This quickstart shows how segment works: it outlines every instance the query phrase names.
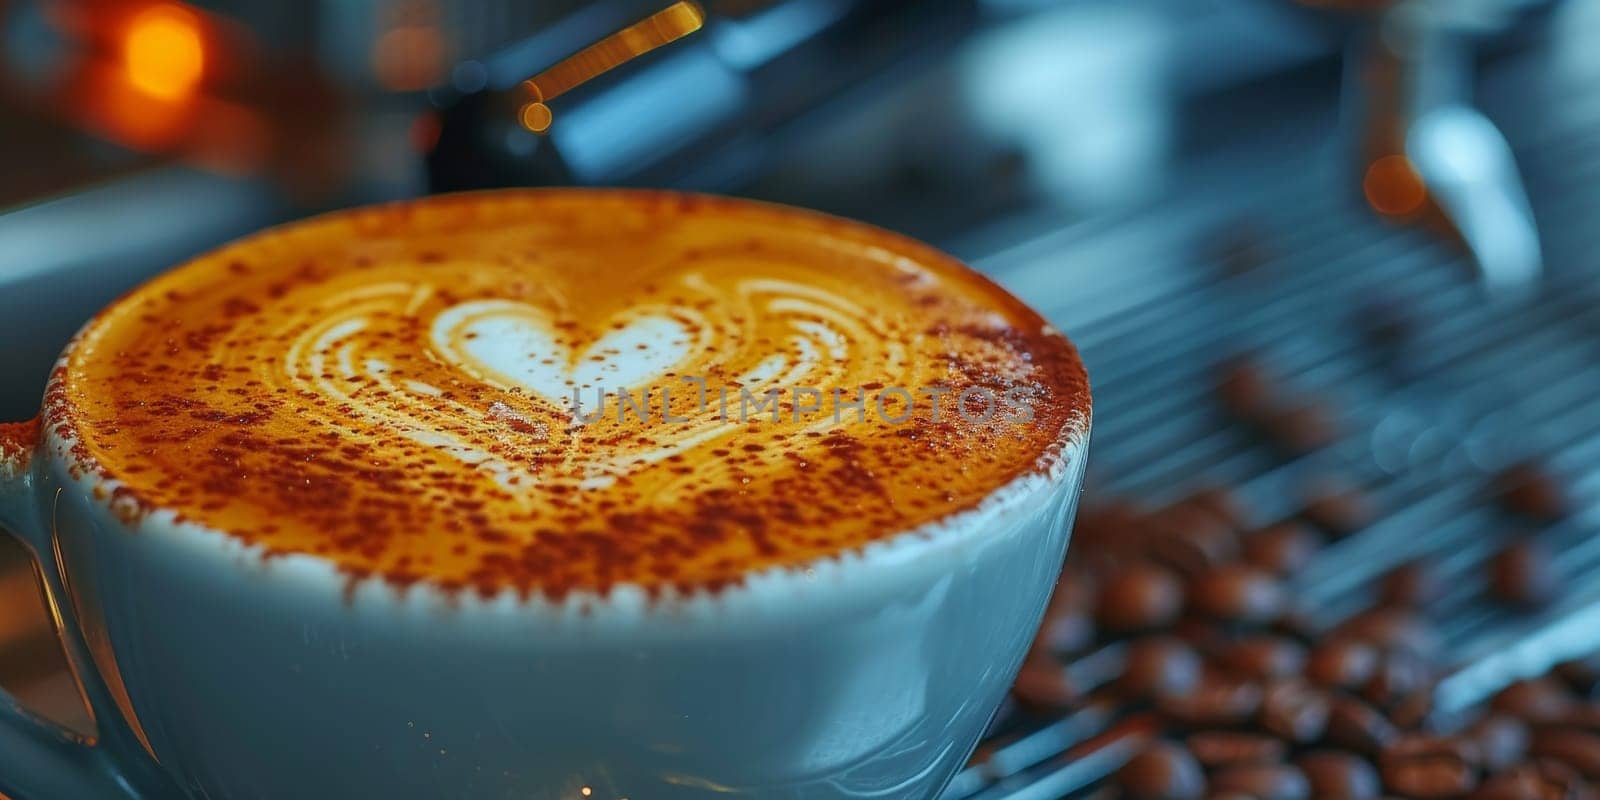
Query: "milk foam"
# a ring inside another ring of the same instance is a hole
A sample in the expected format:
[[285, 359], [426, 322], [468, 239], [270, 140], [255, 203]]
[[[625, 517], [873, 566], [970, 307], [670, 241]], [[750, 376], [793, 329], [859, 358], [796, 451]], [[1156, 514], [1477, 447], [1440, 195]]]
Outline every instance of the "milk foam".
[[[764, 206], [657, 194], [532, 193], [435, 200], [323, 218], [242, 241], [161, 278], [121, 302], [90, 328], [73, 358], [85, 381], [72, 395], [93, 458], [144, 501], [170, 507], [269, 551], [327, 557], [351, 573], [486, 591], [508, 587], [551, 594], [616, 586], [717, 586], [763, 567], [827, 556], [973, 506], [997, 487], [1042, 467], [1071, 430], [1087, 422], [1087, 388], [1072, 347], [1008, 295], [931, 249], [874, 229]], [[918, 408], [903, 423], [800, 415], [790, 400], [769, 418], [735, 418], [725, 409], [727, 392], [786, 397], [797, 388], [867, 392], [893, 387], [1024, 389], [1039, 407], [1033, 423], [939, 419]], [[654, 397], [661, 407], [634, 419], [623, 408], [625, 396]]]

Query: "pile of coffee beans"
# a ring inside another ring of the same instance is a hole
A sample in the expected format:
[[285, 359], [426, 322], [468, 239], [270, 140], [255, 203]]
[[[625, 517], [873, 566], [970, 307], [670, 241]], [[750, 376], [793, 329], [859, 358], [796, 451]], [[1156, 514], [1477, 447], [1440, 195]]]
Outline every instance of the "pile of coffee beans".
[[1217, 388], [1218, 397], [1224, 408], [1240, 423], [1263, 433], [1286, 453], [1292, 455], [1308, 453], [1332, 443], [1337, 438], [1339, 431], [1332, 412], [1326, 405], [1314, 398], [1293, 396], [1281, 390], [1260, 365], [1250, 359], [1238, 359], [1223, 366], [1221, 379]]
[[[1130, 798], [1600, 798], [1600, 659], [1565, 664], [1550, 674], [1506, 687], [1475, 718], [1442, 722], [1432, 709], [1433, 689], [1449, 664], [1428, 612], [1443, 590], [1442, 579], [1426, 560], [1401, 564], [1370, 586], [1371, 606], [1331, 627], [1311, 625], [1288, 580], [1330, 544], [1361, 530], [1380, 513], [1373, 499], [1352, 483], [1323, 481], [1285, 518], [1257, 526], [1232, 492], [1211, 488], [1153, 512], [1115, 503], [1083, 511], [1064, 576], [1012, 694], [1018, 706], [1036, 712], [1065, 713], [1090, 703], [1110, 703], [1122, 717], [1156, 721], [1143, 730], [1142, 747], [1109, 781], [1115, 795]], [[1547, 605], [1562, 591], [1559, 573], [1537, 535], [1516, 536], [1484, 565], [1488, 596], [1517, 613]], [[1561, 487], [1532, 464], [1518, 464], [1491, 482], [1487, 493], [1530, 531], [1564, 514]], [[1271, 414], [1275, 406], [1247, 372], [1230, 376], [1229, 399], [1251, 413]]]

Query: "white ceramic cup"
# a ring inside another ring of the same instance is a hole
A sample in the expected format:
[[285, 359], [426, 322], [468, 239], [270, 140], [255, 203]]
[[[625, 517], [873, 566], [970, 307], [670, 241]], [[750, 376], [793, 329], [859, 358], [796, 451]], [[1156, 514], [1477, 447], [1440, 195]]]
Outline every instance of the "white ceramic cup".
[[[356, 583], [314, 555], [262, 558], [233, 538], [159, 510], [132, 526], [117, 513], [116, 480], [77, 467], [74, 428], [47, 406], [35, 423], [0, 427], [0, 525], [22, 537], [37, 557], [48, 600], [96, 721], [98, 736], [83, 740], [22, 710], [9, 695], [0, 695], [0, 791], [18, 800], [119, 797], [266, 798], [633, 798], [931, 798], [965, 762], [1019, 667], [1059, 572], [1081, 483], [1088, 429], [1063, 431], [1061, 457], [1051, 469], [1000, 488], [976, 508], [915, 531], [891, 534], [858, 552], [750, 576], [743, 585], [689, 598], [649, 601], [636, 589], [563, 601], [446, 595], [421, 585], [402, 595], [378, 582]], [[51, 381], [68, 380], [64, 356]]]

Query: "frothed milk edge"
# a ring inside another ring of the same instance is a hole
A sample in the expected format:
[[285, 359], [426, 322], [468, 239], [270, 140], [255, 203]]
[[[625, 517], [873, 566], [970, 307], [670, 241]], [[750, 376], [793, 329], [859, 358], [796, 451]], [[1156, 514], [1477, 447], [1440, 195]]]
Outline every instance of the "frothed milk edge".
[[[505, 589], [557, 598], [572, 591], [714, 589], [766, 570], [838, 555], [974, 508], [1000, 487], [1040, 474], [1088, 424], [1087, 384], [1072, 347], [1021, 304], [943, 254], [892, 234], [816, 215], [739, 202], [665, 194], [561, 191], [444, 198], [326, 217], [261, 234], [211, 254], [132, 293], [87, 328], [54, 378], [48, 423], [74, 441], [80, 461], [112, 478], [125, 508], [165, 507], [269, 554], [306, 554], [332, 562], [346, 575], [493, 595]], [[780, 421], [735, 421], [685, 394], [658, 398], [658, 417], [577, 424], [559, 389], [691, 389], [718, 385], [862, 389], [876, 385], [1029, 387], [1037, 401], [1032, 426], [951, 418], [936, 423], [920, 408], [905, 421], [834, 425], [796, 415], [792, 395]]]

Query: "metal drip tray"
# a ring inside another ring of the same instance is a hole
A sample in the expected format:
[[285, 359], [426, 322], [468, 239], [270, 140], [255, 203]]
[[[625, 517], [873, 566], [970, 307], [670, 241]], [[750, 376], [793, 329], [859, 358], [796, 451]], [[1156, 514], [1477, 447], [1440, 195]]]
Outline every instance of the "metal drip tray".
[[[1448, 590], [1427, 612], [1438, 627], [1449, 672], [1436, 691], [1436, 708], [1446, 712], [1471, 706], [1515, 678], [1541, 672], [1554, 662], [1600, 648], [1600, 453], [1600, 265], [1593, 256], [1600, 230], [1593, 222], [1600, 199], [1600, 98], [1571, 97], [1559, 115], [1520, 140], [1518, 158], [1544, 236], [1547, 276], [1538, 296], [1521, 303], [1495, 302], [1472, 280], [1464, 255], [1424, 230], [1386, 224], [1339, 191], [1330, 130], [1299, 130], [1300, 154], [1251, 179], [1252, 194], [1222, 182], [1161, 207], [1075, 229], [1045, 234], [978, 260], [981, 266], [1045, 311], [1080, 345], [1094, 383], [1096, 415], [1086, 505], [1114, 496], [1157, 506], [1204, 485], [1232, 486], [1263, 524], [1293, 511], [1306, 481], [1329, 474], [1358, 483], [1383, 512], [1374, 524], [1324, 549], [1290, 584], [1322, 630], [1369, 605], [1374, 581], [1395, 565], [1422, 557], [1435, 564]], [[1032, 719], [1002, 731], [944, 796], [985, 800], [1094, 796], [1154, 723], [1090, 696], [1084, 707], [1059, 720]], [[1552, 549], [1568, 589], [1554, 606], [1533, 614], [1517, 614], [1487, 600], [1482, 564], [1506, 539], [1515, 523], [1496, 508], [1483, 487], [1497, 469], [1526, 458], [1538, 461], [1566, 484], [1573, 513], [1537, 536]], [[1221, 365], [1246, 353], [1290, 390], [1325, 402], [1340, 434], [1334, 444], [1291, 458], [1227, 414], [1214, 392]], [[1380, 346], [1369, 333], [1375, 319], [1398, 319], [1408, 332], [1403, 341]], [[1494, 78], [1508, 104], [1527, 64], [1506, 64]], [[1093, 673], [1104, 648], [1068, 661], [1067, 672]]]

